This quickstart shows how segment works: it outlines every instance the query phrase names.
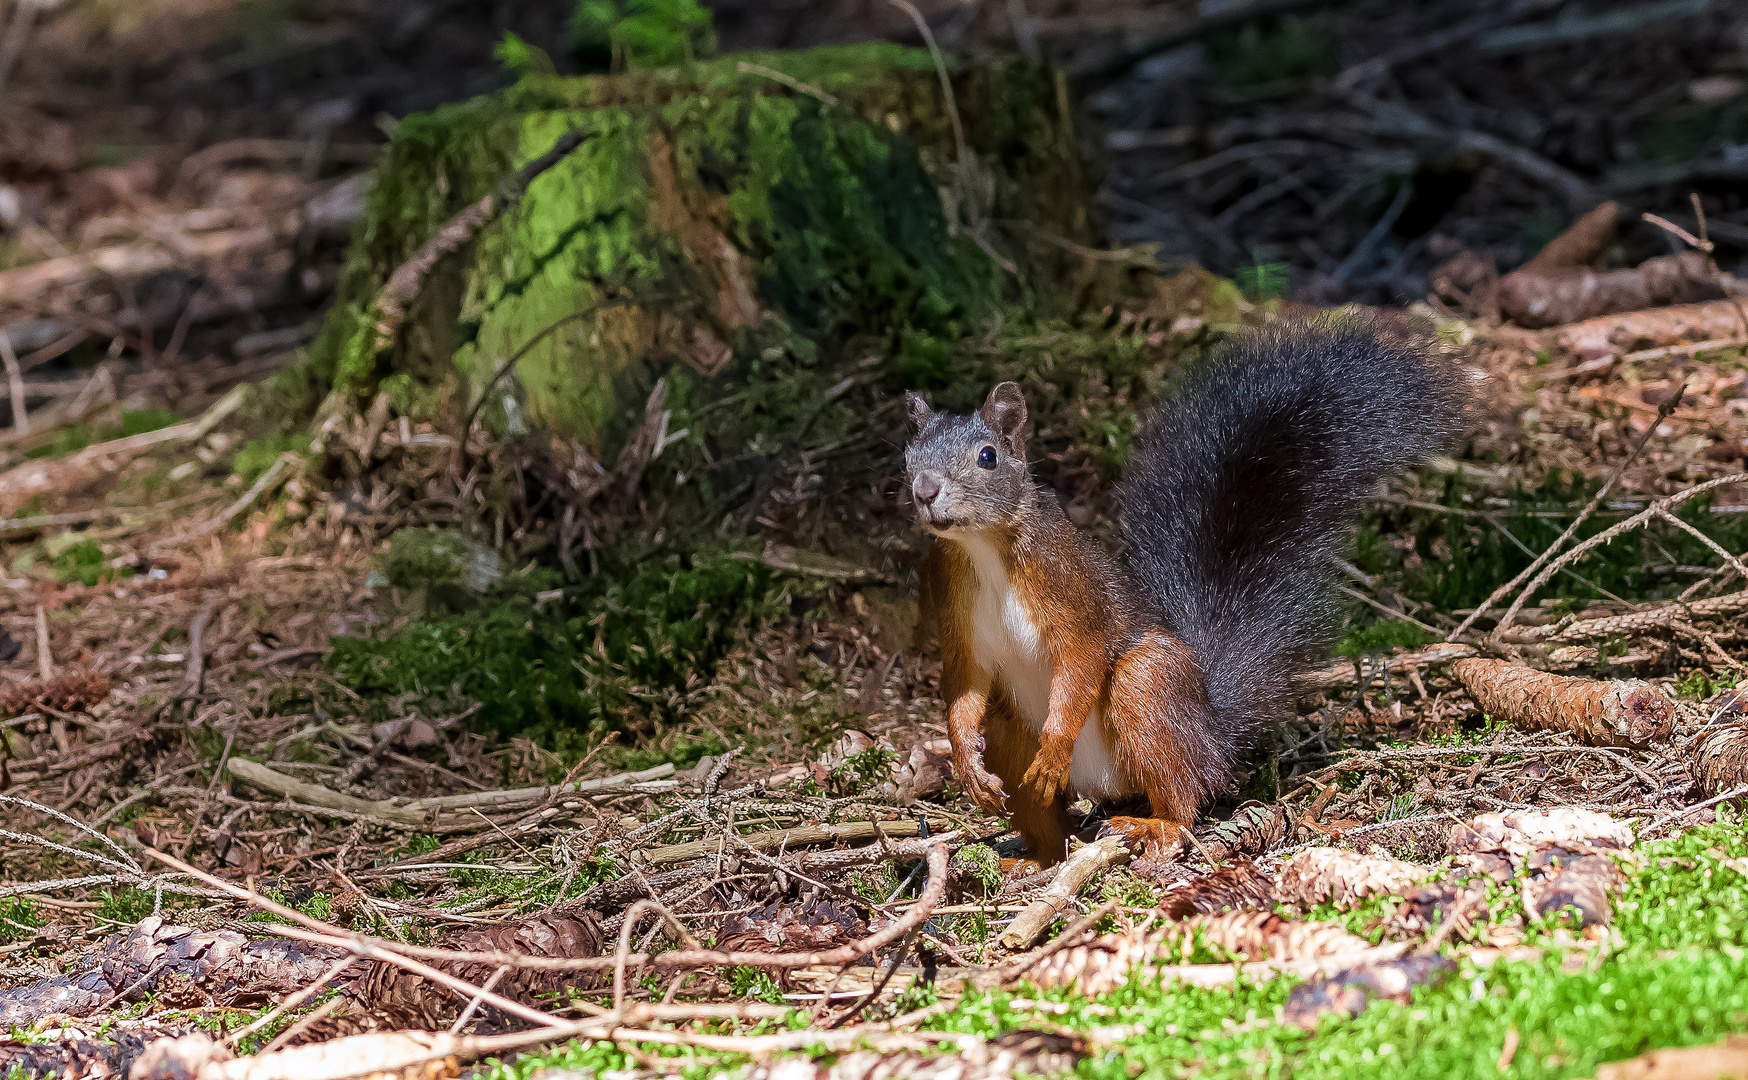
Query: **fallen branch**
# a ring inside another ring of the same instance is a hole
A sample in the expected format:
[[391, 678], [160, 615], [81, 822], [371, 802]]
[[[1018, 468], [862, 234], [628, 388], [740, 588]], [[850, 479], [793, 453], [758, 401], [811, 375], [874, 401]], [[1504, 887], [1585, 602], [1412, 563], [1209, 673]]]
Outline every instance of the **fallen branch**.
[[1638, 748], [1669, 736], [1676, 720], [1673, 703], [1654, 685], [1638, 680], [1596, 680], [1551, 674], [1506, 661], [1477, 658], [1457, 661], [1451, 671], [1476, 703], [1492, 717], [1519, 725], [1573, 734], [1586, 743]]
[[1652, 1050], [1631, 1059], [1598, 1066], [1595, 1080], [1716, 1080], [1748, 1076], [1748, 1035], [1731, 1035], [1721, 1042], [1709, 1045]]
[[1639, 312], [1668, 305], [1693, 305], [1725, 295], [1704, 253], [1686, 252], [1676, 255], [1647, 259], [1635, 268], [1602, 272], [1583, 267], [1559, 269], [1520, 269], [1500, 278], [1493, 294], [1501, 315], [1531, 329], [1572, 324], [1621, 312]]
[[1088, 881], [1107, 868], [1126, 863], [1132, 854], [1120, 836], [1108, 836], [1078, 849], [1062, 864], [1051, 884], [1037, 900], [1017, 917], [999, 939], [1001, 945], [1011, 951], [1029, 948], [1057, 917], [1063, 913]]
[[262, 764], [243, 758], [232, 757], [225, 766], [233, 776], [267, 792], [301, 801], [313, 806], [342, 811], [380, 819], [405, 826], [420, 826], [430, 824], [429, 816], [388, 800], [370, 801], [342, 794], [316, 784], [311, 784], [280, 773]]
[[200, 417], [153, 431], [96, 444], [62, 458], [28, 462], [0, 474], [0, 513], [11, 514], [37, 494], [70, 490], [115, 468], [148, 449], [165, 443], [195, 441], [204, 437], [242, 405], [250, 392], [250, 386], [240, 385], [209, 407]]
[[[1451, 643], [1440, 643], [1415, 651], [1387, 657], [1388, 670], [1392, 672], [1418, 670], [1425, 667], [1438, 666], [1477, 655], [1477, 650], [1473, 646]], [[1356, 661], [1345, 661], [1317, 671], [1305, 674], [1298, 680], [1302, 692], [1335, 690], [1355, 685], [1365, 678]]]
[[610, 792], [623, 787], [664, 779], [676, 772], [673, 763], [664, 764], [638, 772], [623, 773], [603, 778], [553, 786], [487, 791], [417, 799], [405, 804], [405, 809], [420, 813], [475, 808], [499, 808], [541, 802], [571, 794], [597, 794]]
[[[881, 836], [891, 839], [921, 836], [922, 828], [916, 819], [813, 825], [747, 834], [736, 842], [754, 850], [766, 851], [825, 843], [866, 840]], [[720, 848], [719, 840], [713, 838], [664, 846], [630, 853], [630, 859], [641, 866], [669, 865], [716, 853]]]
[[1624, 352], [1699, 342], [1739, 340], [1748, 334], [1740, 301], [1716, 300], [1711, 302], [1676, 305], [1589, 319], [1566, 327], [1556, 333], [1555, 342], [1562, 349], [1583, 359], [1618, 355]]

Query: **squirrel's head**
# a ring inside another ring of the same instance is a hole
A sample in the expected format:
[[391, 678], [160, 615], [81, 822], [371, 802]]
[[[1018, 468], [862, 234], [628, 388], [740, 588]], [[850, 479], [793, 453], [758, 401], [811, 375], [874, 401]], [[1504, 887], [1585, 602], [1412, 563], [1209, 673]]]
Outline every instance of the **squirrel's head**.
[[936, 535], [949, 536], [956, 532], [973, 532], [1009, 524], [1031, 490], [1025, 455], [1026, 406], [1019, 386], [1011, 381], [996, 385], [979, 411], [971, 416], [954, 416], [935, 412], [917, 392], [905, 394], [910, 432], [905, 454], [910, 497], [923, 527]]

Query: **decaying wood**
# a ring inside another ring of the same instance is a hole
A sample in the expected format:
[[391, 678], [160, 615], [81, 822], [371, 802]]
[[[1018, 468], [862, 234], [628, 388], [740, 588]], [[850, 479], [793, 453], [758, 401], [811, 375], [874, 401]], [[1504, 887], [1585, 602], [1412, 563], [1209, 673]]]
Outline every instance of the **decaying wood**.
[[1596, 1080], [1741, 1080], [1748, 1077], [1748, 1035], [1731, 1035], [1721, 1042], [1700, 1046], [1652, 1050], [1632, 1059], [1602, 1065], [1597, 1069]]
[[1076, 850], [1064, 861], [1050, 885], [1038, 899], [1016, 917], [999, 939], [1004, 948], [1015, 951], [1030, 947], [1069, 905], [1088, 881], [1111, 866], [1121, 865], [1129, 860], [1131, 853], [1120, 836], [1107, 836]]
[[1651, 258], [1632, 269], [1601, 272], [1582, 267], [1516, 271], [1501, 278], [1494, 289], [1494, 298], [1502, 315], [1526, 327], [1537, 328], [1566, 325], [1623, 312], [1636, 312], [1673, 304], [1685, 305], [1714, 300], [1726, 295], [1707, 256], [1698, 252]]
[[1611, 356], [1634, 350], [1713, 340], [1748, 340], [1748, 322], [1744, 318], [1744, 300], [1726, 299], [1700, 303], [1682, 304], [1588, 319], [1566, 327], [1556, 333], [1555, 342], [1561, 349], [1581, 359]]
[[1369, 855], [1345, 849], [1317, 847], [1299, 851], [1279, 872], [1277, 881], [1281, 899], [1305, 907], [1332, 901], [1339, 909], [1346, 909], [1369, 896], [1408, 896], [1434, 873], [1432, 867], [1380, 855]]
[[1669, 736], [1675, 724], [1674, 704], [1654, 685], [1638, 680], [1597, 680], [1551, 674], [1506, 661], [1476, 658], [1455, 661], [1451, 672], [1480, 707], [1496, 719], [1540, 729], [1570, 733], [1593, 745], [1641, 747]]

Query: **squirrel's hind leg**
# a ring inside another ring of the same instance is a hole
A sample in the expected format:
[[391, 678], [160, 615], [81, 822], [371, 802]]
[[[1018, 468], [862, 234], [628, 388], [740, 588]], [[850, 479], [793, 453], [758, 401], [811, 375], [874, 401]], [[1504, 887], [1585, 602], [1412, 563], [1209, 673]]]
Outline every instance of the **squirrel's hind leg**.
[[1042, 865], [1052, 865], [1064, 860], [1071, 823], [1066, 792], [1058, 791], [1050, 801], [1039, 801], [1031, 787], [1021, 785], [1021, 780], [1041, 749], [1038, 735], [1021, 720], [1004, 690], [991, 696], [985, 715], [985, 727], [988, 734], [984, 756], [985, 764], [1001, 781], [1007, 794], [1005, 810], [1012, 826], [1025, 840], [1028, 856]]
[[1221, 766], [1222, 756], [1204, 734], [1211, 730], [1206, 694], [1199, 670], [1187, 645], [1156, 631], [1147, 635], [1113, 666], [1109, 709], [1102, 719], [1120, 768], [1131, 785], [1148, 795], [1151, 817], [1114, 816], [1101, 825], [1100, 834], [1126, 836], [1131, 847], [1150, 857], [1165, 860], [1175, 859], [1190, 846], [1189, 829]]

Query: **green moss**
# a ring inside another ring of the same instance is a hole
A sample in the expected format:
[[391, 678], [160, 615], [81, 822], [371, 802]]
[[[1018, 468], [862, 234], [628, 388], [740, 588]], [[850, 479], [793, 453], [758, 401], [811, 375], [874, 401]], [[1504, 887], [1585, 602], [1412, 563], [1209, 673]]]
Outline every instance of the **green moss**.
[[328, 665], [343, 682], [357, 690], [442, 696], [452, 692], [483, 704], [477, 718], [484, 727], [503, 733], [579, 733], [634, 729], [677, 717], [685, 693], [705, 683], [722, 657], [755, 627], [785, 611], [783, 592], [763, 564], [723, 554], [654, 561], [611, 581], [602, 576], [569, 591], [563, 600], [537, 606], [526, 594], [512, 594], [481, 610], [415, 623], [384, 639], [337, 637]]
[[271, 468], [281, 455], [287, 453], [308, 454], [312, 442], [306, 433], [293, 431], [281, 431], [273, 433], [264, 439], [245, 442], [232, 456], [231, 469], [247, 483], [251, 483]]
[[1389, 651], [1397, 647], [1416, 648], [1437, 639], [1414, 623], [1403, 620], [1377, 622], [1367, 626], [1349, 627], [1334, 651], [1336, 655], [1354, 657]]
[[704, 57], [715, 51], [709, 12], [691, 0], [578, 0], [570, 26], [573, 49], [581, 62], [600, 68], [610, 67], [615, 57], [634, 67], [666, 67]]
[[101, 546], [95, 541], [88, 538], [80, 538], [54, 552], [50, 561], [57, 583], [77, 582], [88, 587], [119, 578], [131, 577], [134, 572], [132, 567], [111, 567]]
[[29, 900], [23, 897], [0, 898], [0, 941], [10, 942], [33, 937], [35, 929], [46, 925], [46, 920]]

